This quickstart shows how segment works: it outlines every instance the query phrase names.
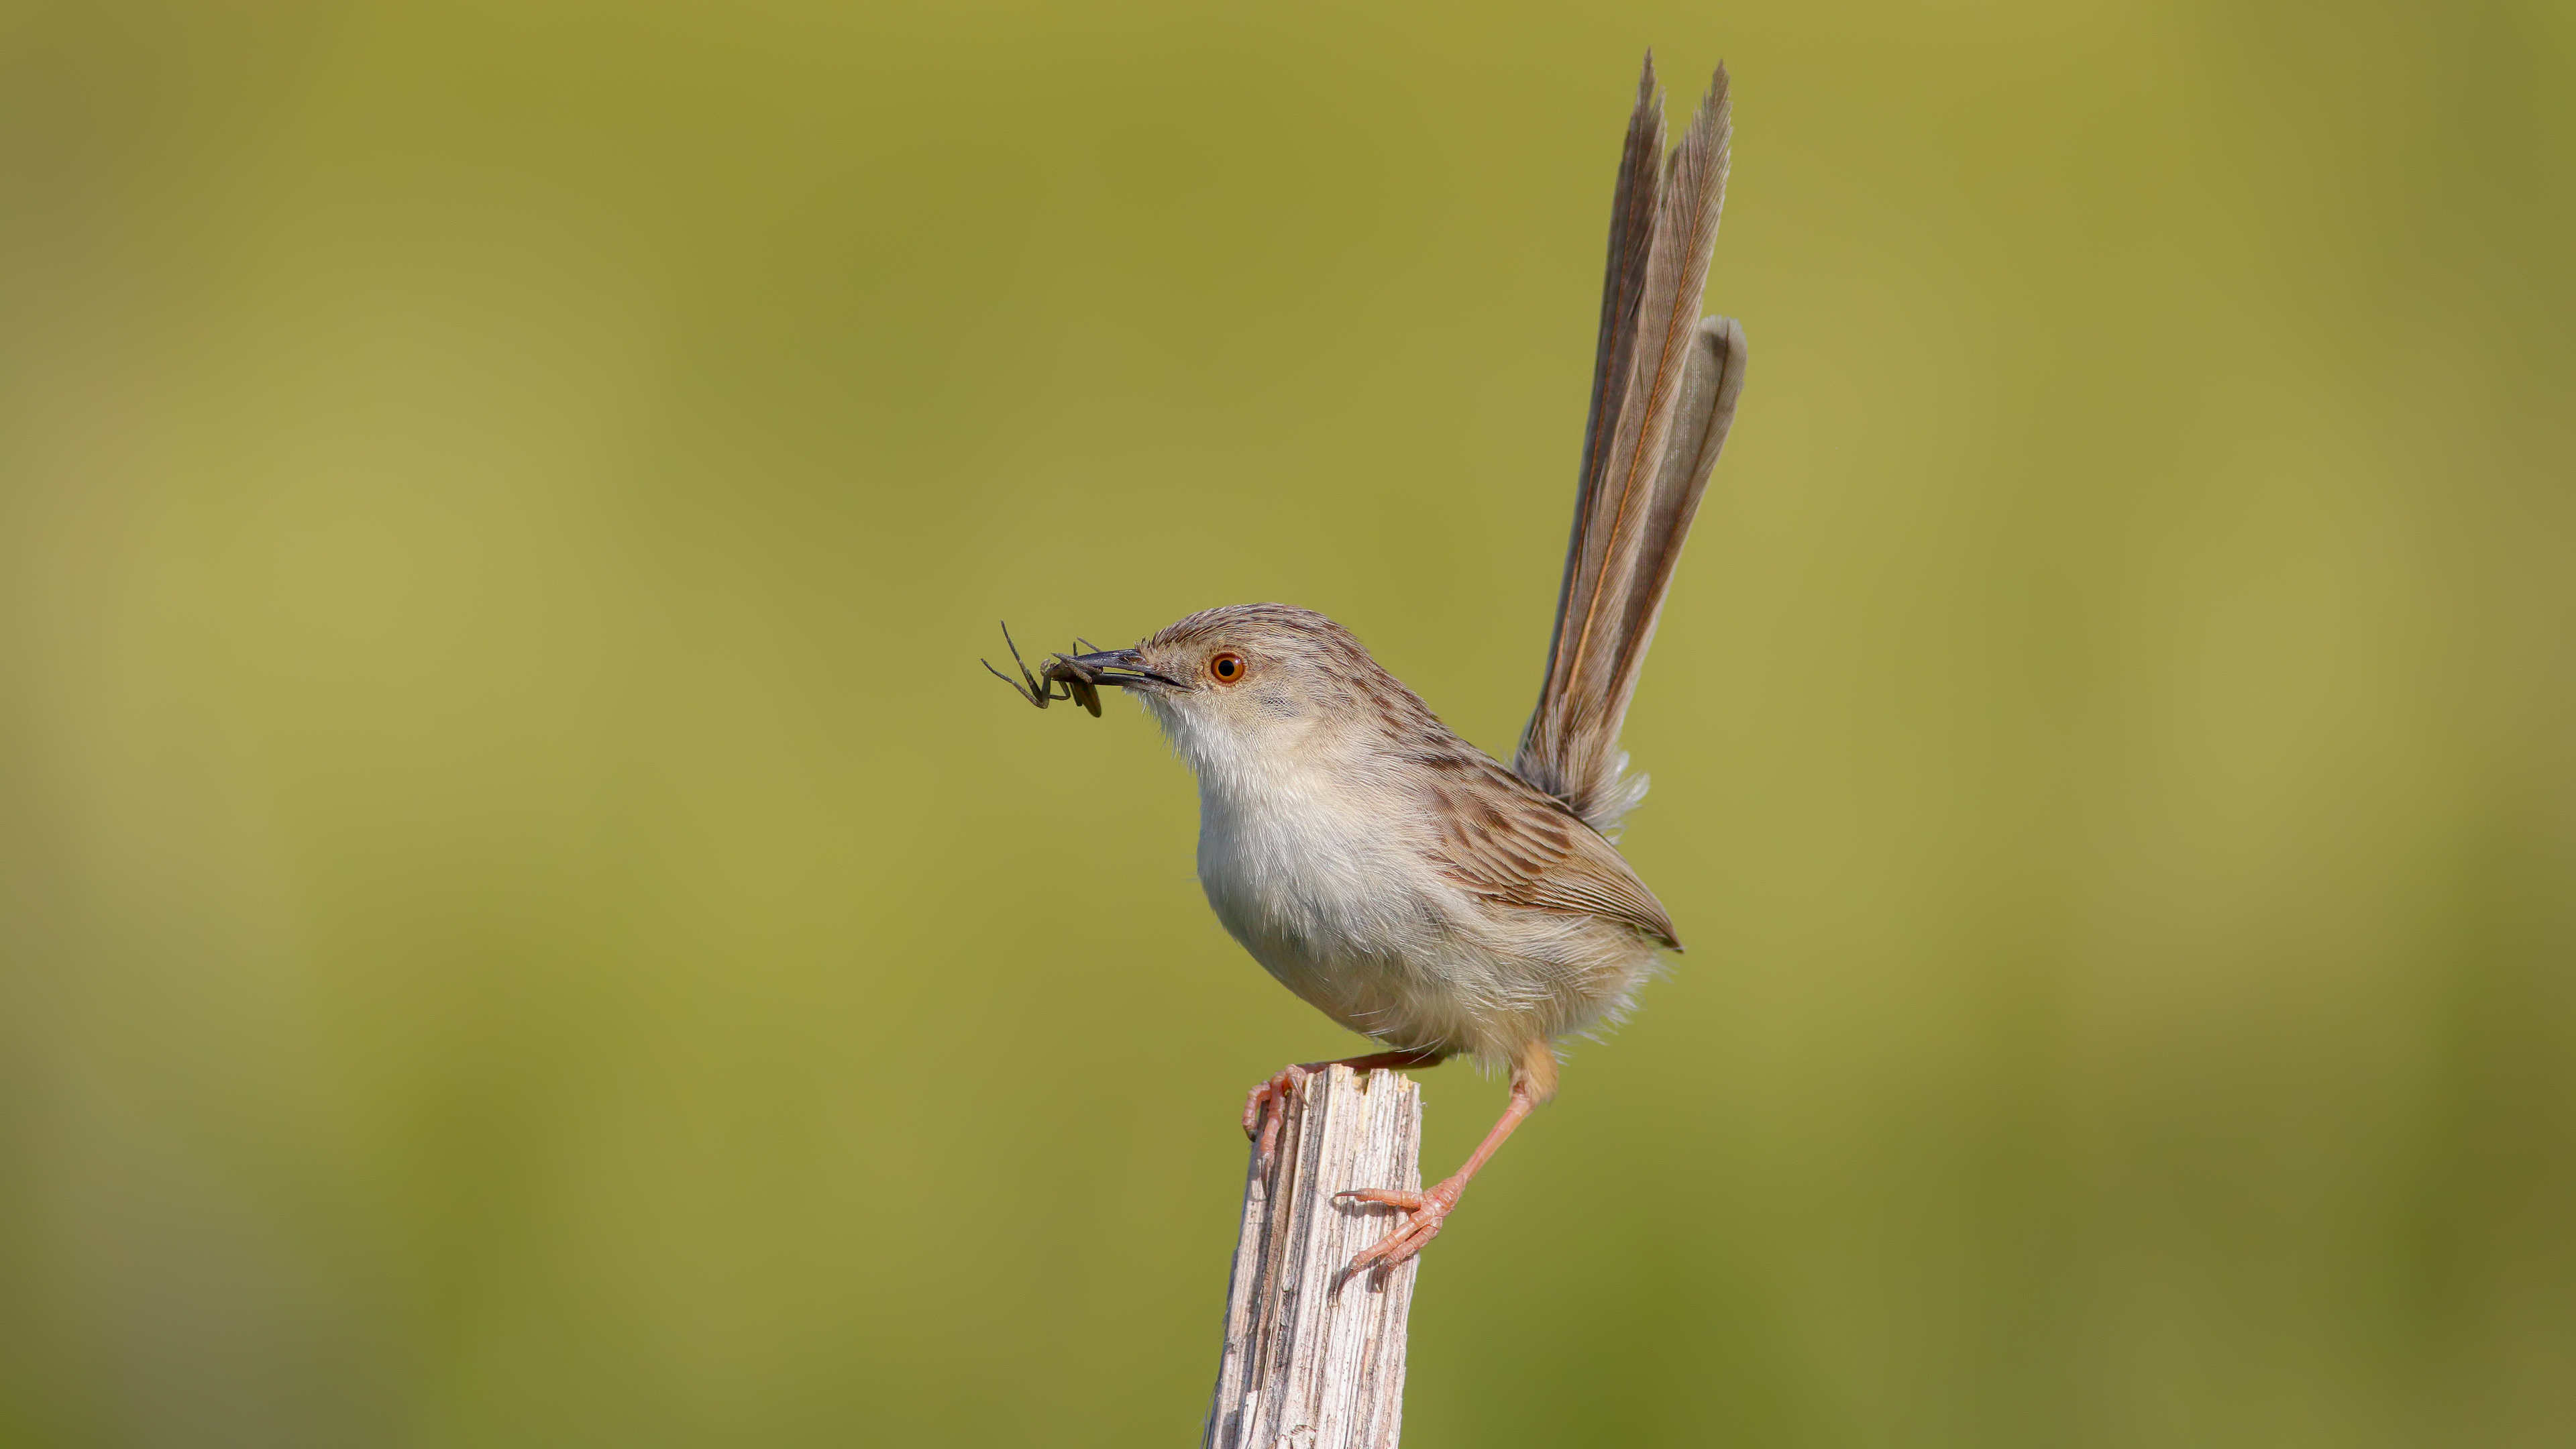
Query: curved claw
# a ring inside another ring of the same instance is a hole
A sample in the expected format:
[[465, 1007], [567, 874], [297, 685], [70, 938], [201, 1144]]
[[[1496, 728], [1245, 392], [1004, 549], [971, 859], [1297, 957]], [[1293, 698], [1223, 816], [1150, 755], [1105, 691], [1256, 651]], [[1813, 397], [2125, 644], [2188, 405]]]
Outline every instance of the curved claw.
[[1285, 1119], [1287, 1104], [1313, 1073], [1307, 1066], [1291, 1064], [1249, 1091], [1243, 1113], [1242, 1126], [1247, 1136], [1259, 1143], [1258, 1172], [1266, 1179], [1274, 1164], [1276, 1147]]
[[1335, 1202], [1354, 1201], [1394, 1207], [1404, 1214], [1404, 1220], [1388, 1235], [1355, 1256], [1344, 1272], [1346, 1276], [1374, 1269], [1391, 1269], [1413, 1259], [1441, 1230], [1463, 1191], [1463, 1184], [1452, 1179], [1422, 1193], [1396, 1189], [1353, 1189], [1335, 1193]]

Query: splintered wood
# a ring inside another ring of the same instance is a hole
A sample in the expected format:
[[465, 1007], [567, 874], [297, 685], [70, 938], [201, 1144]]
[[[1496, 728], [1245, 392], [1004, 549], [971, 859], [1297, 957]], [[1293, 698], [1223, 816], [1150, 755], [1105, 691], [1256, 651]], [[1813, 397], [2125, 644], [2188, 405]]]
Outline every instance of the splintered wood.
[[1220, 1373], [1203, 1440], [1204, 1449], [1395, 1449], [1400, 1434], [1407, 1318], [1418, 1262], [1387, 1271], [1345, 1273], [1353, 1257], [1396, 1227], [1400, 1215], [1385, 1206], [1333, 1201], [1335, 1191], [1365, 1187], [1419, 1189], [1420, 1096], [1417, 1084], [1391, 1070], [1371, 1071], [1364, 1080], [1347, 1067], [1334, 1066], [1311, 1075], [1290, 1105], [1270, 1181], [1263, 1181], [1253, 1152], [1229, 1291]]

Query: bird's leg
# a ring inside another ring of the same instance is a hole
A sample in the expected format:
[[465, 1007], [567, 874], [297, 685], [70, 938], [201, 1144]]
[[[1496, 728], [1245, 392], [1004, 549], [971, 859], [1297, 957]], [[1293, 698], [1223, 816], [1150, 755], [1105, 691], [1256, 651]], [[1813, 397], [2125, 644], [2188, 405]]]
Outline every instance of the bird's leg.
[[1513, 1070], [1509, 1102], [1498, 1120], [1460, 1170], [1421, 1193], [1397, 1189], [1355, 1189], [1335, 1193], [1336, 1199], [1373, 1203], [1396, 1207], [1406, 1217], [1390, 1235], [1356, 1255], [1346, 1272], [1354, 1273], [1373, 1268], [1391, 1268], [1412, 1258], [1439, 1232], [1470, 1181], [1535, 1107], [1555, 1095], [1556, 1063], [1545, 1041], [1530, 1044]]
[[1331, 1061], [1290, 1065], [1249, 1091], [1241, 1122], [1245, 1133], [1259, 1143], [1259, 1170], [1264, 1176], [1268, 1174], [1285, 1117], [1285, 1103], [1312, 1073], [1338, 1065], [1363, 1073], [1380, 1068], [1398, 1069], [1436, 1065], [1449, 1054], [1439, 1049], [1410, 1049], [1387, 1051]]

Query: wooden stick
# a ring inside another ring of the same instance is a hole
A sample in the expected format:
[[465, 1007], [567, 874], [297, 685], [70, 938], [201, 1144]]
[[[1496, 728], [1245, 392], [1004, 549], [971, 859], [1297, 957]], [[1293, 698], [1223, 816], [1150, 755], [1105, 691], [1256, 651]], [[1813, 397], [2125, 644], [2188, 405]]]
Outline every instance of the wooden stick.
[[1374, 1070], [1364, 1079], [1339, 1064], [1313, 1074], [1290, 1102], [1271, 1181], [1248, 1166], [1240, 1235], [1233, 1261], [1220, 1372], [1203, 1439], [1204, 1449], [1395, 1449], [1400, 1432], [1407, 1321], [1417, 1265], [1412, 1260], [1390, 1271], [1347, 1274], [1350, 1259], [1398, 1225], [1393, 1209], [1333, 1201], [1332, 1193], [1355, 1187], [1419, 1188], [1420, 1097], [1418, 1085], [1392, 1070]]

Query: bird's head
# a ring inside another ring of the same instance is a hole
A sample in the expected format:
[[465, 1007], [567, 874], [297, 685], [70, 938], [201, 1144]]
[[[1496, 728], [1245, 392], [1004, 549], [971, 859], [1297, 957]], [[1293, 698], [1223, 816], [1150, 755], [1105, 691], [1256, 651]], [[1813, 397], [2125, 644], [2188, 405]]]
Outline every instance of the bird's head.
[[1402, 743], [1409, 733], [1440, 727], [1425, 705], [1383, 668], [1349, 632], [1320, 613], [1278, 603], [1213, 608], [1181, 619], [1131, 648], [1057, 657], [1044, 670], [1047, 678], [1121, 687], [1135, 694], [1204, 777], [1211, 769], [1251, 768], [1298, 753], [1353, 751]]

